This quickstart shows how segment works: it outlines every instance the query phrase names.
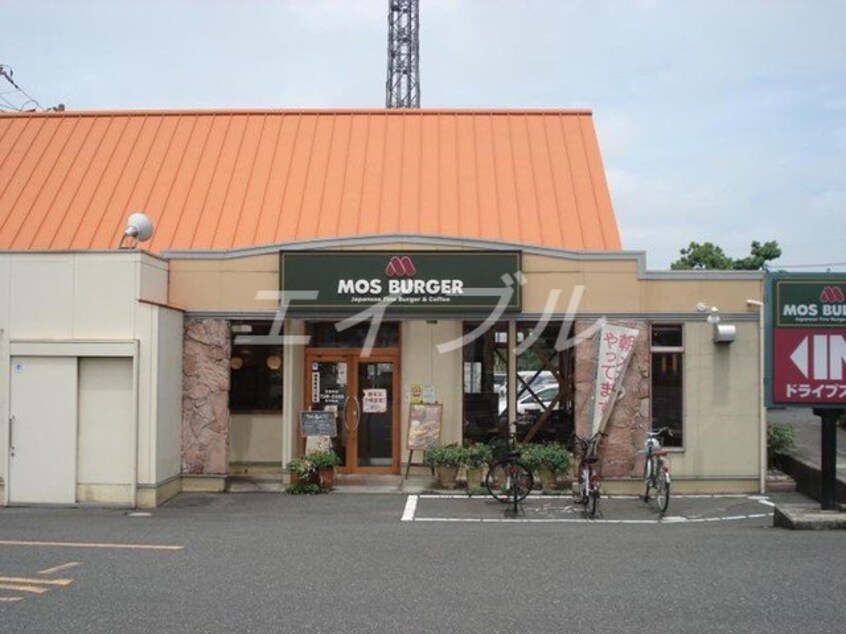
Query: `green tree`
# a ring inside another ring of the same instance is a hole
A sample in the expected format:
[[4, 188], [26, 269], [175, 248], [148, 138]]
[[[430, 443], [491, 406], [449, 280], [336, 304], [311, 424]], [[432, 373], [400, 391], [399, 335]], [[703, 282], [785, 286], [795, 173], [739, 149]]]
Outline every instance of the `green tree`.
[[708, 269], [717, 270], [759, 270], [766, 267], [767, 262], [779, 258], [782, 252], [776, 240], [763, 243], [754, 240], [751, 244], [750, 255], [743, 258], [735, 259], [726, 255], [722, 248], [710, 242], [699, 243], [691, 242], [688, 247], [680, 250], [681, 257], [670, 265], [672, 270]]

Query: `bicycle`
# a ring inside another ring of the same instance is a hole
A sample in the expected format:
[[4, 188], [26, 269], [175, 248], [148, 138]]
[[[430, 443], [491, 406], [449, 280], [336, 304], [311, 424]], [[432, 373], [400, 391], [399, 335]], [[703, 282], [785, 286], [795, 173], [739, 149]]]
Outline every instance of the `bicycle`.
[[534, 481], [531, 470], [520, 461], [521, 452], [516, 446], [514, 434], [506, 433], [505, 447], [490, 465], [485, 480], [485, 486], [492, 497], [501, 502], [506, 503], [511, 502], [514, 506], [514, 512], [516, 513], [518, 503], [526, 498], [533, 487]]
[[593, 518], [597, 511], [600, 494], [601, 478], [598, 467], [598, 447], [601, 437], [608, 435], [600, 431], [588, 438], [583, 438], [574, 433], [573, 436], [580, 448], [580, 460], [578, 470], [579, 477], [578, 484], [578, 497], [577, 502], [583, 505], [588, 515]]
[[645, 448], [642, 452], [646, 454], [644, 466], [644, 475], [645, 491], [642, 499], [648, 503], [650, 496], [650, 489], [654, 488], [656, 492], [656, 500], [659, 508], [662, 513], [666, 512], [670, 499], [671, 481], [669, 463], [666, 458], [667, 450], [662, 447], [659, 437], [665, 434], [672, 436], [671, 430], [666, 427], [653, 431], [646, 431]]

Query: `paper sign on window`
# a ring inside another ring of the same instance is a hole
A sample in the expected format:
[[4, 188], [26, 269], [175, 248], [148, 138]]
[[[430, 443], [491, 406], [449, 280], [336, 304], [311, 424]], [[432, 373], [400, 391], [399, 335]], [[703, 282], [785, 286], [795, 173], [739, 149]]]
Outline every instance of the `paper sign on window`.
[[387, 411], [387, 389], [363, 389], [362, 410], [365, 413], [383, 413]]

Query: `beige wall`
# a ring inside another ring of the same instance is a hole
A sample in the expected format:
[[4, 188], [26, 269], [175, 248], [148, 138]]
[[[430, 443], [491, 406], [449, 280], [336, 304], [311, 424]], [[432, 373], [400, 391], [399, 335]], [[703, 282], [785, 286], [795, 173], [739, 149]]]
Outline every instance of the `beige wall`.
[[[523, 270], [529, 281], [523, 288], [523, 311], [527, 313], [542, 313], [552, 289], [561, 289], [556, 312], [566, 311], [572, 293], [577, 286], [583, 286], [583, 296], [578, 308], [579, 313], [694, 313], [696, 305], [700, 302], [719, 307], [722, 313], [739, 312], [750, 313], [745, 299], [762, 299], [762, 280], [737, 276], [733, 279], [709, 279], [707, 271], [697, 278], [682, 274], [670, 279], [639, 275], [639, 260], [634, 256], [611, 256], [607, 259], [559, 257], [526, 253], [523, 257]], [[227, 259], [175, 259], [170, 262], [170, 301], [190, 311], [226, 311], [273, 310], [276, 302], [255, 299], [257, 291], [279, 289], [278, 253]], [[387, 244], [372, 248], [401, 249], [403, 245]]]
[[156, 369], [155, 383], [157, 396], [155, 418], [149, 423], [156, 426], [156, 445], [151, 446], [156, 466], [153, 483], [160, 483], [179, 474], [181, 470], [182, 379], [183, 343], [183, 317], [181, 312], [155, 307], [153, 311], [157, 316], [156, 338], [157, 342], [157, 355], [153, 365]]
[[757, 323], [738, 323], [736, 342], [729, 344], [713, 344], [710, 325], [701, 323], [688, 323], [685, 328], [684, 377], [684, 451], [671, 456], [674, 477], [706, 477], [757, 478], [761, 467], [758, 450], [760, 440], [759, 413], [760, 403], [758, 357], [760, 351]]
[[283, 418], [281, 414], [231, 414], [230, 419], [230, 435], [229, 458], [230, 463], [257, 463], [268, 462], [277, 464], [281, 463], [283, 442]]
[[134, 463], [132, 459], [134, 426], [132, 414], [133, 402], [133, 367], [131, 358], [84, 357], [79, 359], [77, 498], [79, 502], [104, 501], [128, 505], [132, 502], [134, 473]]
[[[304, 405], [304, 369], [305, 349], [303, 345], [288, 346], [283, 355], [283, 385], [282, 456], [282, 464], [286, 465], [296, 454], [298, 450], [299, 436], [299, 414]], [[302, 336], [305, 332], [305, 322], [301, 320], [287, 320], [284, 325], [284, 336]]]
[[[462, 334], [462, 322], [454, 320], [437, 320], [434, 324], [426, 321], [407, 321], [402, 323], [401, 338], [402, 419], [401, 460], [407, 460], [407, 440], [409, 403], [407, 386], [417, 383], [434, 385], [437, 400], [443, 404], [442, 443], [458, 442], [462, 441], [462, 409], [463, 405], [462, 348], [443, 354], [439, 353], [435, 346], [460, 338]], [[415, 456], [414, 461], [419, 462], [419, 457]]]

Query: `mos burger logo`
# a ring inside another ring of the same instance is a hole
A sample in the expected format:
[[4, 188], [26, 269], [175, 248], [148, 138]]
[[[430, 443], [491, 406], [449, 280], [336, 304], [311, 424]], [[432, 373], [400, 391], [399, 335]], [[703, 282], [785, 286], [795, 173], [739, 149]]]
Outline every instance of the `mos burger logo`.
[[460, 279], [433, 278], [429, 279], [414, 278], [418, 272], [410, 256], [394, 256], [390, 257], [384, 270], [387, 280], [378, 278], [338, 279], [337, 294], [353, 296], [355, 302], [355, 296], [372, 299], [377, 299], [385, 294], [395, 298], [420, 298], [419, 301], [429, 303], [441, 301], [447, 302], [450, 297], [464, 294], [464, 282]]
[[385, 269], [386, 276], [391, 277], [411, 277], [415, 275], [417, 271], [410, 257], [408, 256], [393, 256], [390, 259]]
[[820, 295], [820, 302], [826, 304], [846, 302], [846, 297], [842, 289], [836, 286], [827, 286], [822, 291]]

